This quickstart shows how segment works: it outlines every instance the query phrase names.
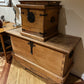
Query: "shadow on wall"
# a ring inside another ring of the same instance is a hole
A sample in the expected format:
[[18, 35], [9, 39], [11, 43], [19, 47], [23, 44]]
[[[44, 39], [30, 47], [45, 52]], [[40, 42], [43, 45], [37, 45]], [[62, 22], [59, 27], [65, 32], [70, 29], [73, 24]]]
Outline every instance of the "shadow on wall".
[[67, 24], [66, 17], [65, 8], [61, 8], [60, 14], [59, 17], [59, 29], [60, 33], [66, 34], [66, 32], [65, 28]]
[[81, 77], [81, 76], [84, 72], [84, 14], [83, 16], [84, 12], [83, 8], [84, 10], [84, 5], [83, 4], [84, 0], [73, 0], [75, 1], [71, 0], [66, 0], [68, 1], [65, 0], [66, 3], [61, 4], [63, 5], [63, 7], [60, 12], [59, 25], [59, 32], [61, 33], [70, 35], [80, 37], [82, 38], [80, 42], [77, 46], [74, 53], [74, 65], [72, 71], [72, 73], [76, 74], [76, 75]]

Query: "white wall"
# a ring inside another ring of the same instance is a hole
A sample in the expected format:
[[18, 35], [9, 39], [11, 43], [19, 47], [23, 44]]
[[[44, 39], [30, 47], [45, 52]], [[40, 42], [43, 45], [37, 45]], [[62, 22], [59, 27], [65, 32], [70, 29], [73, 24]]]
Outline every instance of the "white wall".
[[[14, 22], [15, 16], [13, 9], [13, 7], [0, 7], [0, 16], [3, 15], [5, 16], [6, 21]], [[21, 18], [19, 13], [21, 12], [19, 10], [21, 9], [17, 8], [16, 7], [17, 11], [16, 9], [17, 13], [17, 22], [21, 24]], [[18, 0], [12, 0], [14, 6], [16, 6], [16, 4], [19, 4]]]
[[[62, 1], [61, 3], [63, 6], [63, 8], [61, 9], [59, 21], [59, 32], [66, 34], [67, 34], [80, 37], [82, 38], [81, 42], [79, 43], [75, 51], [74, 58], [74, 65], [72, 70], [72, 74], [73, 73], [81, 77], [81, 76], [84, 72], [84, 47], [83, 49], [84, 45], [84, 0], [61, 0]], [[6, 16], [6, 20], [14, 22], [14, 13], [12, 9], [13, 8], [0, 7], [0, 15], [4, 15]], [[18, 0], [13, 0], [14, 4], [18, 3]], [[20, 19], [19, 22], [21, 22]], [[56, 0], [58, 1], [60, 0], [58, 0]]]
[[74, 65], [72, 70], [72, 74], [73, 73], [81, 77], [81, 76], [84, 72], [84, 0], [60, 0], [63, 2], [61, 3], [63, 6], [62, 10], [61, 8], [59, 23], [59, 31], [62, 33], [71, 35], [81, 37], [82, 39], [82, 40], [78, 45], [75, 51], [74, 58]]

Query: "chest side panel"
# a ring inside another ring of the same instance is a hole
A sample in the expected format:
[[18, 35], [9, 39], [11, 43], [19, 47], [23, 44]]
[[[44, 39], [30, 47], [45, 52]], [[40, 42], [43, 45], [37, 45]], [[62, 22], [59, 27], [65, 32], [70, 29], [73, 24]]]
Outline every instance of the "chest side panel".
[[58, 28], [58, 22], [59, 10], [58, 8], [53, 8], [55, 9], [47, 9], [45, 12], [48, 14], [46, 18], [45, 16], [45, 27], [44, 25], [45, 29], [45, 33], [46, 32], [49, 34], [56, 32], [58, 32], [57, 26]]

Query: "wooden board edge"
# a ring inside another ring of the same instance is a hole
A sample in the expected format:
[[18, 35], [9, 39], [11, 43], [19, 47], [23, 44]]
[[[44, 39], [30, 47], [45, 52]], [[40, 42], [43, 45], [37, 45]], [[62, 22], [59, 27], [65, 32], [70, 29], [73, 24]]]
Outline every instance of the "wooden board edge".
[[22, 35], [36, 40], [44, 42], [51, 38], [52, 37], [53, 37], [58, 33], [54, 33], [48, 36], [44, 37], [39, 36], [28, 33], [22, 31], [21, 33]]
[[11, 64], [10, 64], [6, 62], [3, 70], [1, 76], [0, 80], [0, 84], [6, 84], [8, 76], [10, 69]]

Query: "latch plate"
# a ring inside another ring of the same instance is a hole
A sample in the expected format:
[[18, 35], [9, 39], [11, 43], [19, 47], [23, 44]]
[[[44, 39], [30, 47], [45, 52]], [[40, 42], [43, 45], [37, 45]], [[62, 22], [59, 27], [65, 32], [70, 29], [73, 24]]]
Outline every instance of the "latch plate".
[[33, 47], [35, 47], [35, 46], [31, 40], [28, 44], [29, 46], [30, 44], [30, 52], [33, 56]]

